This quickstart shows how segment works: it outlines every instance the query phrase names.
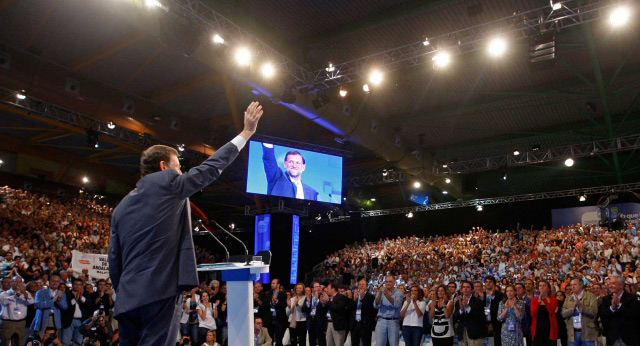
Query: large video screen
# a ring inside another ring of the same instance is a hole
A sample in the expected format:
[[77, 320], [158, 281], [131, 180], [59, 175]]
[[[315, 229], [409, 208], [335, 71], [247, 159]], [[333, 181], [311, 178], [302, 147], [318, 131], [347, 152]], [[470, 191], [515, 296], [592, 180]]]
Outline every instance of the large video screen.
[[249, 157], [247, 179], [247, 192], [252, 193], [340, 204], [342, 197], [342, 173], [343, 161], [342, 157], [256, 141], [250, 141], [249, 148]]

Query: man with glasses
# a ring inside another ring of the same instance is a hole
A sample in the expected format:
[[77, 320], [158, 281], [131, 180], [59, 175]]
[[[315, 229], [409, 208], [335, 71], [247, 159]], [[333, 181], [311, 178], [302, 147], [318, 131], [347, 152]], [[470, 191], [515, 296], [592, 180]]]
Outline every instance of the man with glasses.
[[312, 200], [317, 200], [318, 192], [310, 186], [302, 182], [301, 176], [306, 168], [306, 161], [300, 152], [294, 150], [286, 153], [284, 160], [285, 173], [278, 167], [275, 155], [273, 144], [263, 143], [263, 161], [267, 182], [267, 194], [271, 195], [301, 199]]

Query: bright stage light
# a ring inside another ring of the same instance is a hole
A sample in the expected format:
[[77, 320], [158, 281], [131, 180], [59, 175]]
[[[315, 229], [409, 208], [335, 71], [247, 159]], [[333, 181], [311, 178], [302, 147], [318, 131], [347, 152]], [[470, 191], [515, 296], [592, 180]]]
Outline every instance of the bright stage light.
[[224, 44], [225, 40], [219, 34], [215, 34], [213, 37], [213, 42], [216, 44]]
[[516, 147], [513, 152], [513, 155], [516, 156], [520, 155], [520, 153], [518, 149]]
[[111, 130], [115, 128], [117, 126], [112, 122], [111, 122], [107, 123], [107, 125], [108, 129], [112, 129]]
[[422, 42], [424, 46], [428, 46], [430, 45], [430, 41], [429, 41], [428, 37], [424, 37], [424, 41]]
[[414, 182], [413, 186], [415, 187], [413, 188], [419, 188], [421, 187], [421, 183], [419, 181], [415, 181], [417, 182]]
[[177, 146], [177, 149], [181, 152], [185, 150], [185, 148], [184, 144], [181, 144]]
[[448, 191], [444, 190], [441, 192], [446, 195], [447, 193], [448, 195]]
[[82, 182], [85, 184], [89, 182], [89, 181], [88, 177], [84, 176], [82, 179]]
[[556, 10], [560, 10], [562, 7], [562, 3], [560, 2], [555, 2], [551, 1], [551, 6], [554, 11]]
[[369, 82], [370, 82], [374, 85], [378, 85], [382, 82], [383, 76], [382, 72], [381, 72], [378, 70], [373, 70], [370, 75], [369, 78]]
[[368, 84], [364, 84], [363, 86], [363, 90], [365, 93], [369, 93], [370, 91], [369, 85]]
[[162, 8], [163, 6], [159, 1], [155, 0], [146, 0], [145, 3], [147, 7], [157, 7]]
[[246, 48], [239, 48], [236, 52], [235, 56], [236, 60], [239, 65], [244, 66], [248, 65], [251, 61], [251, 52]]
[[572, 167], [574, 164], [574, 160], [571, 158], [569, 158], [565, 160], [564, 164], [568, 167]]
[[275, 74], [275, 70], [274, 66], [270, 63], [266, 63], [262, 65], [262, 70], [261, 68], [262, 76], [265, 78], [270, 78], [274, 76]]
[[434, 67], [438, 68], [441, 67], [446, 67], [450, 62], [450, 55], [446, 52], [443, 51], [436, 54], [432, 59], [434, 62]]
[[26, 95], [22, 92], [20, 92], [16, 94], [16, 98], [20, 100], [22, 100], [26, 99]]
[[449, 184], [450, 182], [451, 184], [451, 179], [450, 178], [446, 178], [445, 181], [445, 183]]
[[586, 201], [587, 196], [585, 195], [587, 194], [584, 194], [579, 196], [579, 201], [582, 202]]
[[340, 88], [339, 92], [339, 96], [344, 98], [347, 95], [348, 91], [346, 89], [342, 88]]
[[376, 200], [376, 198], [371, 198], [370, 200], [371, 202], [375, 202]]
[[329, 61], [328, 66], [325, 70], [330, 73], [335, 71], [335, 67], [331, 61], [330, 63]]
[[629, 9], [624, 7], [618, 7], [612, 11], [609, 18], [610, 20], [611, 25], [615, 27], [619, 27], [625, 24], [629, 21], [631, 14]]
[[407, 219], [408, 218], [412, 218], [413, 217], [413, 213], [411, 212], [410, 212], [406, 214]]
[[483, 206], [479, 205], [476, 207], [477, 211], [481, 212], [479, 211], [483, 211]]
[[506, 50], [506, 42], [504, 39], [500, 38], [495, 38], [490, 41], [490, 42], [488, 46], [488, 51], [490, 55], [496, 57], [500, 56], [504, 54]]

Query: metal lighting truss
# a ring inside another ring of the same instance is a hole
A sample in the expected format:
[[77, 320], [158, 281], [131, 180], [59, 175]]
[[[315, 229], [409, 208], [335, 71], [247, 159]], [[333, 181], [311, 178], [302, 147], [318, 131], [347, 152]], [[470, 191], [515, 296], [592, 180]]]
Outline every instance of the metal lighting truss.
[[281, 145], [290, 147], [298, 149], [302, 149], [325, 153], [339, 156], [344, 157], [352, 157], [353, 153], [349, 151], [341, 149], [334, 148], [318, 145], [306, 142], [302, 142], [286, 139], [264, 135], [257, 134], [252, 136], [252, 140], [273, 144]]
[[559, 191], [526, 194], [503, 197], [499, 197], [456, 202], [441, 203], [424, 206], [409, 207], [370, 211], [361, 211], [362, 217], [367, 217], [398, 214], [405, 214], [411, 212], [457, 208], [462, 207], [474, 207], [488, 205], [517, 202], [576, 196], [587, 194], [621, 193], [640, 189], [640, 182], [635, 183], [596, 187], [575, 189]]
[[535, 36], [547, 30], [558, 30], [598, 20], [604, 16], [604, 10], [614, 5], [611, 1], [598, 0], [576, 1], [562, 1], [562, 7], [555, 11], [549, 5], [524, 12], [516, 12], [511, 16], [467, 28], [435, 37], [428, 38], [429, 45], [424, 44], [425, 40], [380, 52], [346, 62], [333, 65], [333, 72], [328, 72], [326, 68], [313, 71], [314, 83], [307, 91], [311, 92], [331, 88], [363, 79], [368, 70], [374, 67], [378, 68], [384, 73], [423, 64], [431, 61], [433, 56], [439, 51], [445, 50], [451, 56], [486, 48], [488, 40], [498, 35], [506, 39], [517, 40]]
[[[175, 147], [175, 144], [159, 140], [145, 133], [138, 133], [117, 125], [113, 130], [107, 127], [108, 122], [90, 117], [90, 116], [73, 111], [33, 97], [29, 96], [22, 100], [16, 100], [17, 91], [11, 90], [6, 88], [0, 87], [0, 103], [15, 109], [22, 110], [33, 116], [54, 121], [83, 130], [91, 129], [96, 130], [98, 134], [116, 139], [120, 142], [145, 149], [152, 145], [159, 144]], [[203, 157], [203, 153], [185, 148], [185, 152], [191, 152]]]
[[497, 169], [508, 167], [514, 167], [549, 162], [565, 160], [569, 158], [589, 157], [589, 156], [640, 149], [640, 135], [636, 134], [628, 136], [602, 140], [541, 150], [524, 152], [519, 155], [507, 155], [456, 162], [452, 162], [448, 163], [446, 168], [441, 166], [433, 166], [433, 174], [440, 176], [454, 174], [460, 174]]
[[275, 66], [275, 69], [289, 75], [295, 87], [301, 87], [310, 83], [311, 73], [287, 57], [277, 51], [251, 34], [198, 0], [170, 0], [168, 6], [170, 11], [175, 12], [185, 17], [197, 19], [204, 27], [208, 28], [211, 34], [216, 33], [220, 35], [225, 41], [241, 43], [245, 44], [252, 49], [256, 56], [260, 56], [263, 60], [270, 59]]
[[359, 186], [374, 185], [378, 185], [390, 183], [399, 182], [406, 180], [407, 173], [397, 170], [391, 170], [386, 172], [386, 176], [381, 173], [373, 174], [370, 175], [353, 177], [348, 179], [346, 184], [348, 187]]

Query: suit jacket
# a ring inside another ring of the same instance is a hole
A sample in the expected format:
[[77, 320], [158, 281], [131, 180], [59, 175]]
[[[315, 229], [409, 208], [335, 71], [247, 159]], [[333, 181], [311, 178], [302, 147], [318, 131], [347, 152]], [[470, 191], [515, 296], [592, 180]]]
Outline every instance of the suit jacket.
[[[494, 334], [500, 335], [502, 326], [502, 322], [499, 321], [497, 317], [498, 317], [499, 304], [503, 299], [503, 293], [496, 290], [494, 292], [494, 297], [490, 304], [490, 309], [491, 323], [493, 328]], [[484, 304], [486, 304], [486, 300], [487, 294], [485, 290], [484, 295]]]
[[624, 291], [620, 300], [622, 306], [613, 312], [610, 310], [612, 299], [612, 295], [606, 296], [599, 308], [598, 314], [603, 323], [604, 329], [604, 336], [606, 336], [607, 345], [612, 345], [619, 337], [626, 345], [638, 345], [640, 342], [640, 332], [638, 326], [638, 322], [640, 319], [640, 304], [635, 296]]
[[[284, 197], [296, 198], [296, 193], [297, 189], [295, 184], [290, 179], [288, 173], [282, 171], [278, 165], [275, 157], [274, 148], [269, 148], [263, 145], [262, 147], [263, 151], [263, 162], [268, 185], [267, 188], [267, 194]], [[304, 198], [310, 200], [317, 200], [318, 192], [308, 185], [302, 183], [303, 186]]]
[[345, 295], [336, 294], [333, 298], [324, 305], [325, 316], [327, 311], [329, 312], [333, 323], [333, 327], [336, 331], [340, 331], [347, 330], [350, 316], [349, 313], [351, 302]]
[[262, 327], [258, 337], [258, 341], [255, 346], [271, 346], [272, 344], [272, 339], [270, 336], [266, 327]]
[[[287, 301], [286, 294], [280, 290], [277, 294], [277, 302], [273, 306], [275, 310], [276, 314], [275, 318], [278, 323], [282, 326], [288, 327], [286, 310], [287, 306]], [[262, 309], [263, 327], [271, 327], [274, 318], [271, 309], [272, 307], [271, 303], [273, 294], [273, 290], [269, 290], [264, 296], [262, 301], [263, 303]]]
[[[550, 331], [549, 340], [557, 340], [558, 336], [558, 322], [556, 317], [557, 301], [556, 297], [549, 297], [545, 302], [545, 307], [547, 311], [549, 317], [550, 325]], [[537, 315], [541, 304], [540, 297], [536, 295], [531, 301], [531, 315], [532, 319], [531, 328], [531, 333], [532, 337], [535, 337], [537, 322]]]
[[47, 320], [53, 310], [55, 326], [61, 328], [62, 328], [62, 312], [68, 308], [67, 301], [64, 296], [55, 303], [51, 297], [51, 290], [47, 287], [46, 289], [38, 290], [35, 297], [34, 305], [36, 309], [36, 314], [31, 324], [31, 328], [35, 331], [40, 331], [45, 329]]
[[[595, 324], [595, 318], [598, 311], [597, 298], [593, 293], [584, 290], [582, 296], [579, 300], [581, 313], [581, 327], [582, 331], [581, 335], [581, 339], [585, 341], [596, 341], [597, 336], [597, 332]], [[574, 332], [573, 319], [575, 300], [573, 293], [565, 299], [562, 309], [562, 318], [564, 319], [567, 331], [568, 342], [574, 342]], [[562, 323], [560, 320], [558, 323]]]
[[472, 295], [469, 303], [470, 311], [468, 312], [464, 310], [461, 313], [459, 302], [456, 300], [454, 307], [453, 320], [458, 323], [456, 331], [459, 341], [463, 339], [464, 331], [466, 327], [469, 338], [474, 339], [483, 338], [486, 333], [486, 319], [484, 313], [484, 309], [483, 300], [473, 295]]
[[136, 188], [123, 199], [113, 212], [109, 248], [109, 270], [116, 296], [114, 316], [137, 308], [150, 303], [177, 296], [199, 285], [196, 267], [196, 261], [192, 236], [192, 225], [188, 197], [212, 183], [239, 153], [237, 146], [230, 142], [220, 148], [204, 162], [181, 175], [170, 169], [146, 175], [137, 182]]
[[312, 306], [314, 298], [312, 296], [312, 300], [305, 299], [304, 303], [302, 307], [302, 312], [304, 312], [306, 316], [306, 326], [307, 330], [311, 330], [313, 328], [317, 329], [320, 328], [324, 328], [326, 321], [326, 309], [323, 309], [322, 304], [317, 299], [315, 318], [310, 315], [313, 310]]
[[[365, 331], [371, 331], [375, 328], [376, 318], [378, 311], [373, 306], [375, 299], [375, 295], [367, 291], [361, 302], [361, 322], [363, 327]], [[350, 325], [352, 330], [356, 327], [356, 316], [358, 299], [356, 298], [352, 304], [351, 321]]]
[[67, 309], [62, 312], [62, 327], [65, 328], [69, 327], [71, 325], [76, 308], [76, 305], [78, 305], [82, 314], [80, 318], [84, 321], [92, 316], [92, 305], [91, 299], [86, 292], [83, 293], [83, 297], [85, 300], [85, 302], [79, 301], [75, 301], [75, 296], [73, 292], [68, 289], [65, 293], [65, 297], [67, 304]]

